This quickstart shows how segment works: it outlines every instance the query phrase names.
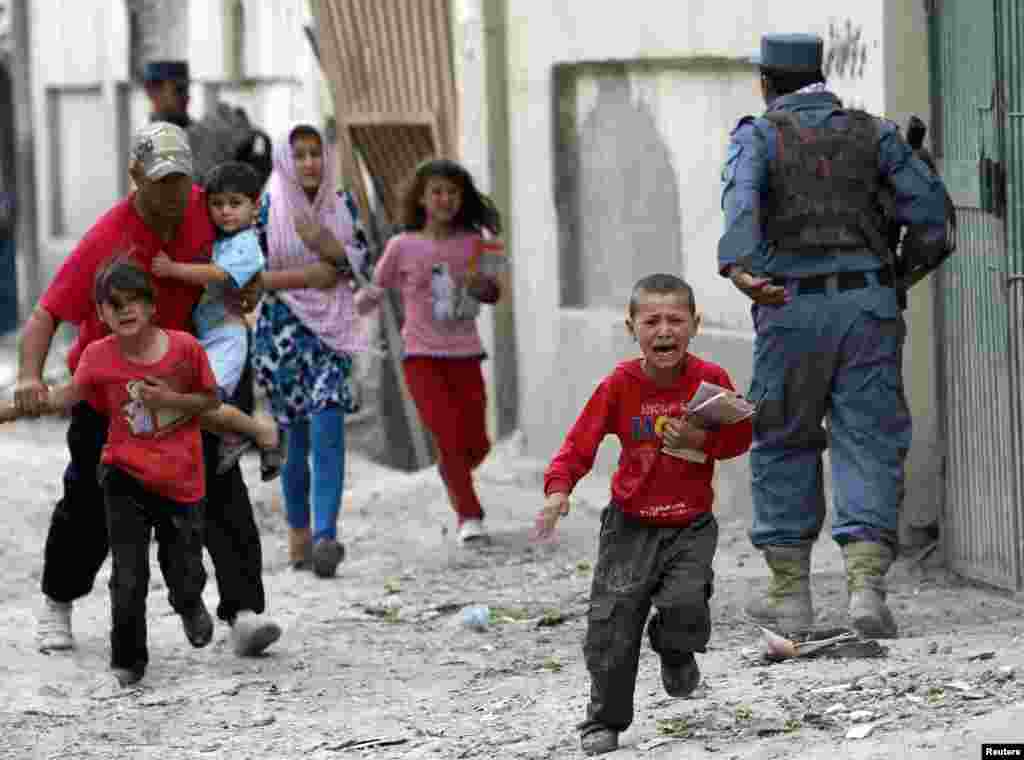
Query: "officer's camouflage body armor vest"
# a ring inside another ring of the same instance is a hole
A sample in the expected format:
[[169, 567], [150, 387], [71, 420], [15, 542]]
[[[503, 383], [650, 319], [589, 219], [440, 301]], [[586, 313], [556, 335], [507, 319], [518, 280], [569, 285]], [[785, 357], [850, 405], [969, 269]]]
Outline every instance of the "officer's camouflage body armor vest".
[[879, 200], [881, 187], [878, 165], [878, 127], [875, 118], [861, 110], [836, 111], [846, 117], [844, 126], [803, 127], [795, 114], [779, 111], [768, 112], [765, 116], [777, 129], [776, 158], [769, 167], [770, 185], [770, 200], [765, 216], [765, 235], [778, 249], [815, 255], [824, 249], [873, 250], [883, 259], [887, 256], [884, 240], [885, 223]]

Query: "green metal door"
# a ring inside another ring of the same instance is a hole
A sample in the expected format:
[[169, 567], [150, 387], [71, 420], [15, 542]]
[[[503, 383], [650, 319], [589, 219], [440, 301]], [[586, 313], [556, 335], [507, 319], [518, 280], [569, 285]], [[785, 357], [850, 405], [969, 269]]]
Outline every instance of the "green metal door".
[[1004, 81], [1007, 59], [1003, 52], [1006, 41], [1005, 16], [1018, 0], [936, 0], [931, 7], [931, 41], [936, 127], [934, 144], [944, 178], [958, 210], [958, 250], [939, 273], [944, 437], [946, 441], [946, 482], [943, 534], [950, 567], [969, 578], [1016, 590], [1021, 580], [1018, 507], [1021, 479], [1018, 344], [1019, 307], [1012, 299], [1024, 286], [1010, 286], [1005, 169], [1008, 165]]

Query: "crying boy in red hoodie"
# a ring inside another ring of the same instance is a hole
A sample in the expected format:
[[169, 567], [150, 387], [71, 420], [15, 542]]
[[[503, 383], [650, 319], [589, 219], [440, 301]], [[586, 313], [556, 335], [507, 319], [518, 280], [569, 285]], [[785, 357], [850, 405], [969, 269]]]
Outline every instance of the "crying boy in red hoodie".
[[[643, 356], [620, 364], [597, 387], [544, 475], [545, 500], [539, 533], [550, 534], [560, 516], [569, 513], [569, 493], [590, 470], [604, 435], [617, 435], [623, 449], [611, 485], [611, 503], [602, 511], [597, 563], [594, 569], [584, 653], [591, 680], [591, 697], [586, 719], [579, 727], [582, 750], [590, 756], [616, 750], [619, 734], [632, 723], [635, 684], [645, 623], [652, 649], [660, 655], [662, 681], [668, 695], [685, 698], [697, 687], [701, 676], [693, 652], [703, 652], [710, 637], [709, 599], [712, 593], [713, 561], [719, 530], [712, 512], [714, 462], [742, 455], [752, 443], [751, 419], [711, 429], [687, 412], [687, 403], [704, 380], [731, 391], [733, 387], [726, 370], [687, 351], [699, 325], [693, 290], [684, 280], [669, 274], [654, 274], [637, 281], [632, 293], [626, 325]], [[663, 448], [692, 450], [705, 455], [684, 459], [664, 453]], [[658, 609], [647, 624], [652, 604]]]

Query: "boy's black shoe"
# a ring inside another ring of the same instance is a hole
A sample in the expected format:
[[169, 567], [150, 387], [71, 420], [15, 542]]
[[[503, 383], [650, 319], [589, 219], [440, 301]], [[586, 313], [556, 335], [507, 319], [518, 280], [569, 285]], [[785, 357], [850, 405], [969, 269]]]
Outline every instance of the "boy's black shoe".
[[664, 687], [668, 695], [677, 698], [684, 698], [689, 696], [700, 683], [700, 671], [693, 654], [689, 653], [684, 661], [679, 664], [669, 664], [662, 657], [661, 666], [661, 674]]
[[213, 638], [214, 622], [201, 599], [193, 611], [181, 614], [181, 619], [186, 636], [193, 647], [200, 648], [207, 646]]
[[112, 667], [111, 672], [117, 680], [119, 685], [123, 688], [136, 684], [143, 678], [145, 671], [145, 666], [137, 666], [129, 668]]
[[592, 756], [612, 752], [618, 749], [618, 740], [619, 732], [599, 724], [591, 724], [580, 730], [580, 738], [581, 748], [585, 755]]

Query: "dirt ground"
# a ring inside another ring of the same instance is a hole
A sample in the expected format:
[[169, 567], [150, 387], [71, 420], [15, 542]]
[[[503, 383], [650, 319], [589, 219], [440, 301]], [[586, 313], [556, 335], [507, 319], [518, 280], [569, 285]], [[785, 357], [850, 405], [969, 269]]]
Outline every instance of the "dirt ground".
[[[73, 624], [78, 648], [68, 654], [40, 654], [34, 642], [42, 543], [66, 456], [61, 421], [32, 421], [6, 426], [0, 444], [0, 463], [7, 474], [6, 530], [0, 535], [0, 678], [0, 758], [573, 758], [581, 756], [574, 730], [586, 704], [587, 676], [580, 652], [598, 519], [607, 481], [592, 477], [582, 486], [555, 545], [532, 545], [527, 535], [539, 503], [542, 463], [520, 456], [514, 441], [501, 444], [478, 473], [493, 543], [480, 551], [456, 548], [442, 487], [434, 471], [411, 475], [390, 471], [350, 452], [342, 531], [349, 555], [336, 579], [322, 580], [288, 569], [277, 484], [260, 484], [254, 458], [243, 462], [263, 531], [269, 611], [284, 627], [284, 636], [263, 658], [239, 659], [230, 653], [223, 624], [209, 647], [196, 651], [187, 644], [156, 570], [149, 605], [151, 664], [140, 687], [120, 690], [107, 672], [108, 630], [107, 566], [92, 594], [76, 605]], [[699, 659], [705, 680], [693, 699], [671, 700], [661, 691], [657, 658], [645, 648], [637, 692], [637, 718], [613, 758], [980, 758], [982, 740], [1024, 741], [1024, 620], [1020, 601], [962, 582], [924, 563], [903, 560], [893, 573], [892, 605], [901, 627], [901, 638], [843, 654], [767, 664], [758, 655], [758, 630], [741, 619], [742, 601], [765, 585], [763, 565], [748, 544], [742, 519], [721, 524], [711, 649]], [[845, 597], [840, 556], [831, 542], [821, 541], [815, 555], [813, 584], [821, 627], [842, 626]], [[460, 609], [472, 604], [488, 604], [492, 614], [482, 631], [464, 626]], [[212, 610], [218, 594], [212, 578], [205, 595]], [[867, 737], [846, 738], [853, 728]]]

